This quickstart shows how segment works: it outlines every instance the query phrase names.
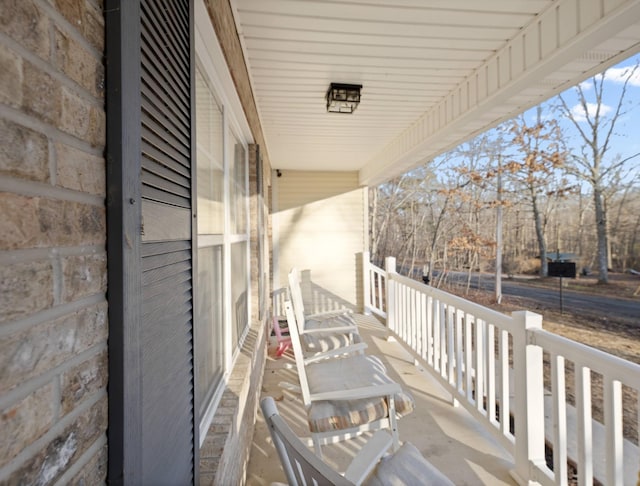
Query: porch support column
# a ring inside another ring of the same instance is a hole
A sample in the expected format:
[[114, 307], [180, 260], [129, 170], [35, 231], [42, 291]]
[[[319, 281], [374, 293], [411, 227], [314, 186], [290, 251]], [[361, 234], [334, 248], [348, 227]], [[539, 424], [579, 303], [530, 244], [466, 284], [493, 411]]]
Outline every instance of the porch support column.
[[371, 315], [371, 302], [372, 298], [371, 293], [371, 282], [370, 259], [370, 253], [366, 251], [362, 253], [362, 259], [363, 291], [363, 311], [365, 315]]
[[543, 352], [540, 346], [535, 345], [533, 331], [542, 329], [542, 316], [528, 311], [520, 311], [511, 313], [518, 330], [513, 335], [513, 362], [515, 405], [514, 409], [515, 439], [515, 469], [510, 473], [519, 484], [532, 486], [539, 485], [532, 473], [532, 464], [545, 465], [544, 405]]
[[385, 289], [386, 293], [386, 305], [387, 325], [391, 330], [396, 331], [396, 304], [395, 300], [396, 296], [395, 287], [395, 283], [392, 276], [396, 273], [396, 261], [395, 257], [386, 257], [385, 261], [386, 281]]

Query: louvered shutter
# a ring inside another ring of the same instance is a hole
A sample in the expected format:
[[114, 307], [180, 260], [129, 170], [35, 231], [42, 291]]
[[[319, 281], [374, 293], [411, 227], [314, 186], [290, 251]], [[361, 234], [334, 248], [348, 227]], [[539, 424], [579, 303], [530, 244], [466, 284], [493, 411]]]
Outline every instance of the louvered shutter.
[[148, 484], [187, 484], [193, 482], [194, 386], [192, 279], [191, 150], [191, 88], [189, 6], [187, 1], [163, 0], [141, 0], [141, 62], [142, 154], [141, 163], [143, 243], [142, 248], [142, 345], [143, 477]]
[[107, 83], [109, 212], [110, 362], [109, 482], [115, 484], [172, 485], [192, 484], [197, 481], [197, 430], [194, 406], [193, 279], [194, 270], [193, 161], [193, 0], [108, 0], [105, 4], [107, 40]]

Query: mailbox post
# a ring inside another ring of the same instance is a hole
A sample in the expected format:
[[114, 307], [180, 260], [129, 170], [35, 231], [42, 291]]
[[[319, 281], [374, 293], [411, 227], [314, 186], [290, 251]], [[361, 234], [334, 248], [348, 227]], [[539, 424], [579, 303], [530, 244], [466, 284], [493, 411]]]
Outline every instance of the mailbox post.
[[[571, 261], [553, 261], [548, 263], [548, 276], [560, 278], [560, 285], [559, 289], [560, 299], [560, 307], [561, 315], [563, 312], [563, 302], [562, 279], [566, 277], [569, 278], [576, 278], [576, 263]], [[558, 254], [559, 257], [559, 251]]]

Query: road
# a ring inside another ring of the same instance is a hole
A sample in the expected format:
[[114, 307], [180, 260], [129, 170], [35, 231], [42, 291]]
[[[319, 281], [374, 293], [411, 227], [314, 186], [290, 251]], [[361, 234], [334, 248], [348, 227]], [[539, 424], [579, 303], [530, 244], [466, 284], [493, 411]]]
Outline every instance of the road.
[[[577, 292], [563, 289], [563, 304], [564, 310], [569, 312], [578, 311], [585, 313], [593, 312], [606, 314], [612, 318], [621, 318], [627, 320], [635, 320], [640, 326], [640, 300], [636, 301], [629, 299], [606, 297], [600, 295]], [[502, 293], [506, 296], [512, 296], [530, 299], [539, 303], [545, 308], [554, 309], [560, 309], [559, 286], [555, 289], [537, 287], [518, 280], [502, 279]], [[470, 288], [494, 291], [494, 275], [481, 274], [473, 273]], [[449, 279], [461, 283], [466, 282], [467, 274], [463, 272], [449, 272]]]

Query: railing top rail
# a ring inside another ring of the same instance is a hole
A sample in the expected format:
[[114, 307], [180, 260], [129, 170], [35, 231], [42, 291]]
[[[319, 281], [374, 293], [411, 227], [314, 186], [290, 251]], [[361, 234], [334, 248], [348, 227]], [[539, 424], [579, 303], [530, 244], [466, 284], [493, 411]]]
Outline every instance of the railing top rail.
[[597, 349], [542, 329], [531, 330], [530, 343], [541, 347], [545, 350], [565, 358], [580, 366], [585, 366], [614, 380], [618, 380], [626, 385], [640, 390], [640, 365]]
[[377, 273], [386, 273], [386, 272], [383, 268], [379, 267], [372, 263], [369, 263], [370, 269]]
[[517, 332], [522, 329], [516, 329], [516, 324], [511, 316], [493, 310], [465, 299], [443, 291], [434, 287], [428, 286], [422, 283], [396, 273], [389, 276], [392, 280], [395, 280], [417, 291], [422, 292], [477, 318], [506, 330], [511, 333]]

